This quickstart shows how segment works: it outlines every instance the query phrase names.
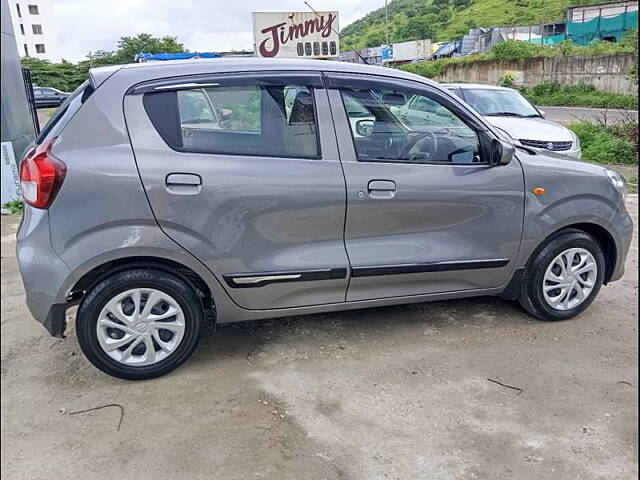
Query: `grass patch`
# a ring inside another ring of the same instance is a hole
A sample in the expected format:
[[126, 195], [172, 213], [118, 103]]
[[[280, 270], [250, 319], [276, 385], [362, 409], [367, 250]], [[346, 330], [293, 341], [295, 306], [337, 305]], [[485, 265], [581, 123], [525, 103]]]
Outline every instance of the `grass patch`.
[[628, 188], [628, 192], [631, 193], [638, 193], [638, 176], [631, 176], [627, 178]]
[[536, 105], [563, 106], [573, 106], [597, 108], [608, 108], [638, 110], [638, 96], [605, 92], [597, 90], [594, 86], [585, 84], [573, 85], [563, 85], [553, 82], [546, 82], [531, 88], [520, 88], [521, 93], [527, 97], [530, 101]]
[[24, 208], [24, 203], [20, 200], [14, 200], [10, 202], [9, 202], [4, 205], [5, 208], [9, 210], [11, 214], [14, 214], [22, 212]]
[[[579, 136], [581, 143], [583, 160], [596, 163], [607, 164], [638, 164], [638, 144], [626, 137], [626, 130], [632, 130], [632, 127], [624, 124], [610, 125], [600, 123], [578, 122], [568, 126]], [[635, 131], [637, 136], [638, 125], [635, 121]]]

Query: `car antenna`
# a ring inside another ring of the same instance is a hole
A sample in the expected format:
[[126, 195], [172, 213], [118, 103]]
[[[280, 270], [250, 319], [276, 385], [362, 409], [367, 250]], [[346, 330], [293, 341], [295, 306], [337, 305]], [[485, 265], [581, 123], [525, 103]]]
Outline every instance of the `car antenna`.
[[[359, 50], [353, 50], [356, 54], [366, 65], [370, 65], [370, 63], [357, 51]], [[316, 16], [321, 17], [317, 11], [306, 1], [303, 1]], [[338, 31], [332, 25], [331, 28], [333, 32], [339, 36], [340, 35]]]

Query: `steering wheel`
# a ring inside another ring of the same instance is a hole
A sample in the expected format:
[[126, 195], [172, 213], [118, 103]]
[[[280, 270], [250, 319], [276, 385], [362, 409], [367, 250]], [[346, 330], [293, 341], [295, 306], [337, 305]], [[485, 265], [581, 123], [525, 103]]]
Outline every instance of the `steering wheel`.
[[[429, 161], [438, 148], [438, 141], [437, 136], [432, 132], [427, 131], [419, 133], [409, 141], [402, 151], [402, 158], [405, 159], [414, 160], [419, 159]], [[423, 148], [428, 144], [429, 148], [428, 150], [423, 150]]]

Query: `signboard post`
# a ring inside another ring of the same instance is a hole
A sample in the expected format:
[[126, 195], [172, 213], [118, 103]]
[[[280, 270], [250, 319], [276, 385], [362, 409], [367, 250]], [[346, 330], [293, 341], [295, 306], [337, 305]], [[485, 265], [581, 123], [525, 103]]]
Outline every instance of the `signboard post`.
[[1, 205], [2, 205], [21, 198], [20, 184], [18, 171], [11, 142], [1, 142], [1, 179], [2, 177], [1, 186]]
[[257, 57], [302, 58], [329, 59], [339, 57], [339, 28], [337, 11], [327, 11], [323, 12], [253, 12], [254, 48]]

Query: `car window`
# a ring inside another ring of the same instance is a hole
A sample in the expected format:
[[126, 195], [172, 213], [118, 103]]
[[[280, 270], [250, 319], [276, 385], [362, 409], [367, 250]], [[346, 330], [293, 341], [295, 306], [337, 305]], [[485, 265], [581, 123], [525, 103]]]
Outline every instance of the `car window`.
[[465, 89], [464, 94], [465, 100], [480, 113], [485, 116], [505, 116], [528, 117], [538, 117], [540, 114], [531, 103], [518, 92], [514, 90], [482, 89]]
[[198, 90], [186, 90], [177, 92], [178, 105], [181, 121], [181, 126], [184, 128], [190, 126], [200, 128], [219, 128], [218, 120], [210, 101], [206, 93], [202, 88]]
[[38, 88], [34, 88], [33, 91], [34, 91], [34, 95], [42, 95], [42, 89]]
[[216, 110], [220, 113], [221, 123], [220, 127], [222, 130], [244, 132], [261, 133], [261, 89], [256, 86], [243, 86], [241, 87], [229, 87], [207, 88], [205, 90]]
[[[471, 164], [483, 163], [480, 154], [480, 144], [476, 131], [465, 123], [458, 115], [437, 101], [428, 96], [396, 90], [342, 89], [341, 94], [348, 115], [358, 161], [429, 163]], [[353, 116], [349, 111], [363, 111], [362, 116]]]
[[371, 113], [362, 105], [352, 97], [349, 94], [344, 97], [344, 102], [347, 114], [350, 118], [355, 118], [370, 117]]
[[[313, 89], [302, 85], [240, 85], [242, 86], [222, 85], [162, 93], [147, 93], [144, 98], [145, 106], [155, 127], [171, 147], [185, 151], [217, 154], [319, 158], [320, 154]], [[172, 96], [177, 104], [177, 119], [168, 119], [166, 112], [171, 100], [167, 95]], [[171, 122], [179, 124], [174, 127]]]
[[86, 100], [90, 97], [94, 90], [88, 80], [83, 83], [67, 97], [64, 100], [45, 125], [34, 143], [39, 144], [48, 139], [58, 134], [75, 114]]

